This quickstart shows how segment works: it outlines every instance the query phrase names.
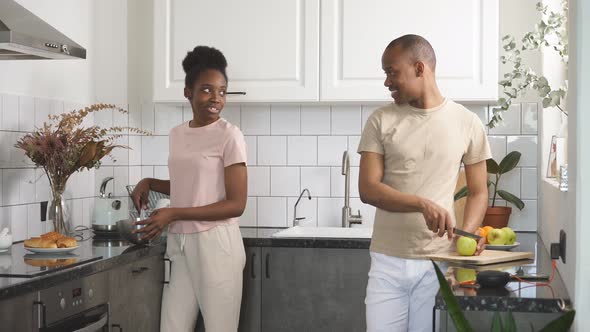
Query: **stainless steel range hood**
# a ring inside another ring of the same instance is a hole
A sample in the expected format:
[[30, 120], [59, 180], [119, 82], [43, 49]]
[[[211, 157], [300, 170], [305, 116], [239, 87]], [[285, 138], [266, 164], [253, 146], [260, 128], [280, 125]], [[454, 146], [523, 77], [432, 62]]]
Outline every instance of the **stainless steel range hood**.
[[71, 59], [86, 58], [86, 49], [73, 41], [29, 11], [13, 0], [0, 0], [0, 60], [50, 59]]

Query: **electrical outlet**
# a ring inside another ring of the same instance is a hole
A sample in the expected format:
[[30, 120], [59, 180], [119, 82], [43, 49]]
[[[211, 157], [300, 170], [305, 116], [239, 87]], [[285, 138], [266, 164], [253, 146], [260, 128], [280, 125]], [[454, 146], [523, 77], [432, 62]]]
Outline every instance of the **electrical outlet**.
[[47, 218], [47, 209], [48, 201], [41, 201], [40, 204], [40, 220], [41, 222], [45, 222]]
[[560, 250], [560, 256], [562, 260], [563, 263], [566, 263], [566, 234], [564, 230], [560, 230], [559, 242]]
[[557, 243], [551, 243], [550, 247], [550, 251], [551, 259], [558, 259], [561, 257], [562, 262], [566, 264], [566, 234], [564, 230], [560, 230], [559, 238], [559, 242]]

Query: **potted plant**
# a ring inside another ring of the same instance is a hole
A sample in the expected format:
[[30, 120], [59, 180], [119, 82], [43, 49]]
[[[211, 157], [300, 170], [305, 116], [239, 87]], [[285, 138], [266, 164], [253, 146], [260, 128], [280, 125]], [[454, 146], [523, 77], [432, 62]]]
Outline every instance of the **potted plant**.
[[[456, 330], [459, 332], [468, 332], [475, 331], [466, 318], [460, 307], [458, 300], [454, 295], [449, 285], [442, 272], [436, 263], [432, 261], [436, 272], [441, 294]], [[561, 316], [552, 321], [540, 330], [542, 332], [562, 332], [569, 331], [575, 317], [575, 310], [571, 310], [566, 312]], [[503, 323], [499, 313], [496, 311], [492, 322], [491, 331], [505, 332], [517, 332], [515, 319], [509, 310]]]
[[[520, 161], [521, 153], [517, 151], [512, 151], [503, 158], [499, 164], [492, 158], [486, 160], [487, 172], [491, 175], [487, 182], [488, 188], [492, 187], [492, 197], [491, 206], [488, 207], [483, 222], [483, 226], [490, 226], [496, 228], [502, 228], [507, 226], [510, 215], [513, 208], [506, 206], [496, 206], [496, 200], [498, 196], [517, 207], [521, 211], [525, 205], [523, 201], [513, 194], [504, 190], [497, 188], [502, 175], [514, 169]], [[456, 193], [454, 197], [455, 201], [467, 196], [469, 192], [466, 186]]]

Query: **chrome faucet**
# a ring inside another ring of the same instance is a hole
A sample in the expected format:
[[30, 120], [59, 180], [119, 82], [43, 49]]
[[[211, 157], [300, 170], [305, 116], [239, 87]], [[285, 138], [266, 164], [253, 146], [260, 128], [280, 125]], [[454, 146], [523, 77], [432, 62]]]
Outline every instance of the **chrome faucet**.
[[342, 173], [345, 177], [345, 186], [344, 201], [344, 205], [342, 209], [342, 228], [350, 227], [351, 224], [362, 224], [362, 218], [361, 214], [359, 210], [357, 215], [353, 215], [351, 211], [350, 202], [350, 163], [348, 151], [344, 151], [343, 155], [342, 164]]
[[301, 221], [307, 219], [304, 217], [297, 217], [297, 208], [298, 204], [302, 197], [305, 192], [307, 192], [307, 196], [309, 200], [311, 200], [311, 196], [309, 191], [306, 187], [305, 189], [303, 189], [298, 198], [294, 206], [294, 212], [293, 217], [294, 215], [293, 222], [293, 226], [298, 226], [300, 222]]

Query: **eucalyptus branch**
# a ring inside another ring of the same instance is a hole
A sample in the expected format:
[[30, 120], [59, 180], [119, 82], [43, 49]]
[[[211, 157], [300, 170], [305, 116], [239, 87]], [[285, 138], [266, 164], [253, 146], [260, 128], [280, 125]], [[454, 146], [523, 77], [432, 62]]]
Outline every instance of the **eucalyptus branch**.
[[567, 91], [567, 80], [561, 88], [553, 89], [545, 77], [537, 75], [530, 67], [523, 63], [522, 52], [529, 51], [538, 51], [543, 47], [552, 49], [559, 54], [561, 61], [568, 64], [567, 17], [568, 6], [566, 0], [562, 0], [560, 12], [549, 11], [542, 3], [537, 3], [536, 10], [543, 14], [543, 19], [535, 25], [534, 31], [527, 32], [522, 38], [519, 46], [513, 36], [507, 35], [502, 38], [505, 54], [500, 57], [501, 64], [510, 64], [511, 68], [498, 83], [502, 88], [502, 95], [498, 100], [498, 107], [493, 108], [493, 114], [488, 124], [489, 128], [493, 128], [503, 120], [502, 113], [508, 111], [514, 100], [529, 90], [535, 90], [542, 100], [543, 108], [556, 107], [567, 116], [567, 112], [560, 106], [561, 101], [565, 99]]

